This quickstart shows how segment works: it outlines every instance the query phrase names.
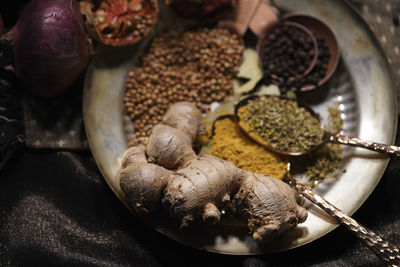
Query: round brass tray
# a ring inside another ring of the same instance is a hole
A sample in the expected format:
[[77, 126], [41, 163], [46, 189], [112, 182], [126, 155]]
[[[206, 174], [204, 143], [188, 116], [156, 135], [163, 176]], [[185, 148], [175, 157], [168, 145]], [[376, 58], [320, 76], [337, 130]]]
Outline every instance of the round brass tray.
[[[316, 16], [331, 26], [337, 37], [341, 48], [341, 62], [339, 68], [325, 88], [316, 89], [330, 91], [321, 102], [313, 103], [313, 108], [322, 113], [328, 104], [338, 103], [344, 122], [344, 133], [355, 135], [360, 138], [388, 144], [394, 142], [397, 120], [397, 99], [387, 63], [378, 43], [364, 22], [344, 1], [332, 0], [304, 0], [300, 1], [276, 0], [275, 4], [285, 10], [305, 13]], [[83, 110], [86, 130], [89, 143], [97, 164], [108, 184], [125, 205], [124, 196], [119, 186], [118, 173], [122, 156], [127, 147], [127, 139], [131, 132], [124, 127], [127, 123], [123, 111], [123, 96], [125, 79], [137, 53], [146, 41], [139, 45], [121, 48], [103, 47], [95, 56], [87, 71], [84, 93]], [[226, 254], [250, 254], [271, 253], [289, 249], [305, 244], [318, 238], [334, 229], [338, 224], [314, 206], [310, 206], [308, 219], [297, 227], [287, 232], [268, 245], [261, 245], [251, 239], [243, 225], [226, 221], [214, 226], [200, 224], [183, 230], [179, 229], [174, 221], [162, 214], [157, 214], [145, 221], [165, 235], [179, 242], [195, 248]], [[348, 149], [341, 169], [346, 171], [340, 173], [338, 178], [323, 183], [317, 189], [330, 202], [348, 214], [352, 214], [360, 207], [377, 185], [388, 163], [388, 159], [375, 153], [358, 149]], [[314, 94], [321, 96], [323, 91], [315, 91]]]

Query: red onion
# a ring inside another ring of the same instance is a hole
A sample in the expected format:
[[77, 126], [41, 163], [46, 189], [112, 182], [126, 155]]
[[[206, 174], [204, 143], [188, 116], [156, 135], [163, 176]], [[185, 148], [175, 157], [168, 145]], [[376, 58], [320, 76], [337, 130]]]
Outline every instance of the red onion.
[[84, 27], [83, 16], [80, 14], [79, 5], [75, 0], [32, 0], [24, 9], [17, 23], [11, 32], [14, 39], [14, 64], [17, 76], [28, 91], [34, 95], [42, 97], [53, 97], [59, 95], [69, 88], [86, 66], [88, 59], [88, 48], [87, 37]]

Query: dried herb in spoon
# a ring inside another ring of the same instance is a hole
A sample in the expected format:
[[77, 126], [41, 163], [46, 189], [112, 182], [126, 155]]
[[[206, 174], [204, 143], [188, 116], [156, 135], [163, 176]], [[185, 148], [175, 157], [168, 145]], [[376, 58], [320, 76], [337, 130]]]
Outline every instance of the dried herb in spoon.
[[248, 101], [246, 105], [240, 107], [237, 113], [241, 122], [241, 126], [247, 128], [247, 132], [253, 137], [257, 137], [260, 141], [277, 150], [288, 152], [305, 152], [320, 144], [324, 135], [324, 131], [317, 118], [316, 118], [304, 108], [298, 106], [297, 102], [287, 99], [283, 99], [276, 96], [270, 96], [268, 97], [262, 96], [256, 99]]

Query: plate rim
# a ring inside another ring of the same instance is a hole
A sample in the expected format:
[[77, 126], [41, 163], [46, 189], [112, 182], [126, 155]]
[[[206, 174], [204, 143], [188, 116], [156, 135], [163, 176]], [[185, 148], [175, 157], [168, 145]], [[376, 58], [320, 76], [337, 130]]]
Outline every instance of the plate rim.
[[[87, 69], [85, 80], [83, 95], [83, 115], [86, 134], [88, 138], [88, 142], [96, 163], [107, 183], [111, 188], [112, 190], [127, 208], [132, 211], [133, 210], [129, 207], [121, 194], [121, 190], [115, 187], [106, 177], [109, 176], [97, 155], [95, 145], [93, 139], [93, 130], [91, 127], [90, 117], [88, 111], [90, 102], [89, 98], [90, 88], [94, 73], [94, 67], [96, 63], [96, 58], [93, 58]], [[150, 222], [153, 228], [172, 239], [178, 242], [193, 248], [224, 254], [237, 255], [251, 255], [268, 254], [277, 252], [279, 251], [261, 251], [257, 253], [247, 253], [227, 252], [223, 252], [219, 250], [213, 250], [209, 248], [202, 247], [202, 248], [192, 246], [190, 243], [187, 243], [166, 233], [156, 225]], [[381, 57], [385, 62], [385, 68], [390, 69], [382, 48], [376, 37], [372, 32], [370, 28], [366, 25], [365, 20], [363, 20], [353, 8], [344, 1], [340, 1], [343, 3], [353, 12], [357, 15], [357, 19], [361, 19], [361, 20], [369, 38], [374, 42], [374, 46], [378, 51]], [[361, 206], [373, 191], [381, 179], [389, 161], [389, 158], [382, 163], [382, 168], [383, 170], [376, 182], [368, 193], [364, 195], [362, 200], [348, 213], [351, 215], [361, 207]], [[292, 246], [284, 250], [292, 249], [306, 244], [316, 240], [335, 229], [340, 224], [333, 224], [331, 223], [325, 232], [314, 238], [305, 242]], [[395, 95], [397, 93], [394, 87], [393, 79], [391, 73], [387, 74], [390, 79], [389, 83], [392, 90]], [[393, 120], [395, 121], [393, 137], [391, 141], [392, 144], [395, 138], [398, 120]], [[397, 116], [397, 97], [395, 97], [394, 102], [395, 111]], [[138, 216], [133, 212], [134, 215], [140, 219], [144, 219]], [[121, 66], [130, 63], [124, 62]], [[120, 93], [122, 100], [122, 90]], [[144, 220], [146, 223], [150, 223], [148, 221]], [[125, 144], [126, 146], [126, 140], [124, 140]]]

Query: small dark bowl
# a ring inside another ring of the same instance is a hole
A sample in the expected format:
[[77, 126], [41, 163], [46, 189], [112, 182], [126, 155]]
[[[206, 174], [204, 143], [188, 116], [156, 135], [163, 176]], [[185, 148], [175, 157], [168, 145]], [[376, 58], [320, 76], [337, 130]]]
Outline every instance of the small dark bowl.
[[[330, 79], [336, 69], [339, 60], [340, 52], [339, 45], [336, 37], [333, 31], [326, 23], [319, 19], [313, 16], [299, 13], [288, 13], [283, 16], [284, 21], [292, 22], [300, 24], [309, 29], [316, 38], [321, 37], [319, 38], [324, 38], [329, 48], [330, 54], [331, 55], [328, 63], [327, 70], [324, 77], [318, 81], [318, 86], [322, 85]], [[304, 85], [299, 91], [306, 91], [310, 90], [315, 89], [316, 85]]]
[[312, 41], [314, 46], [314, 56], [310, 63], [310, 64], [303, 74], [303, 76], [304, 76], [311, 72], [311, 71], [314, 67], [317, 61], [318, 55], [318, 45], [314, 36], [307, 28], [300, 24], [294, 22], [284, 21], [280, 23], [279, 23], [274, 26], [269, 28], [266, 32], [264, 32], [262, 36], [259, 40], [257, 44], [257, 49], [261, 65], [264, 67], [262, 61], [264, 54], [263, 49], [266, 44], [267, 44], [268, 40], [268, 35], [272, 32], [278, 27], [287, 26], [295, 28], [300, 31], [304, 33], [311, 38]]

